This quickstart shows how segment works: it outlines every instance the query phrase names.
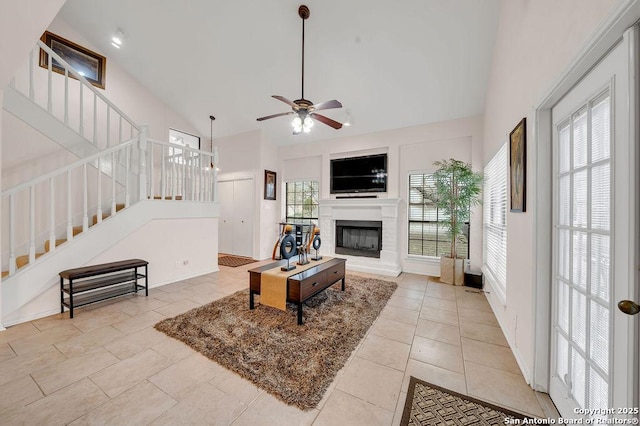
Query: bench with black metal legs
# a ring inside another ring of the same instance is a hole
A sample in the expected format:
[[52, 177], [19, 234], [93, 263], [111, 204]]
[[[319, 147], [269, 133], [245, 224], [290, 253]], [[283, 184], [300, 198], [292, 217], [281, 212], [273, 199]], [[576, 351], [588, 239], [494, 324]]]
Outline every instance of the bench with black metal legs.
[[[145, 296], [148, 296], [148, 262], [140, 259], [130, 259], [126, 260], [71, 269], [60, 272], [60, 289], [61, 313], [64, 313], [65, 306], [70, 312], [70, 318], [74, 317], [74, 308], [98, 302], [112, 298], [145, 290]], [[144, 286], [138, 282], [144, 277]], [[139, 272], [139, 268], [144, 268], [144, 273]]]

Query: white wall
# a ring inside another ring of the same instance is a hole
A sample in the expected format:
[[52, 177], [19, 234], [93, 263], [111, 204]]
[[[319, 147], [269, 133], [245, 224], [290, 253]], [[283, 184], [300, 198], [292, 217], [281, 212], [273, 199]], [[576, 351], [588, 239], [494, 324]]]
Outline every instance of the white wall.
[[[302, 138], [300, 144], [279, 147], [279, 173], [288, 180], [304, 178], [307, 173], [294, 163], [307, 164], [311, 172], [320, 166], [320, 195], [322, 199], [332, 198], [329, 192], [330, 178], [329, 170], [330, 159], [339, 156], [353, 156], [384, 152], [388, 152], [388, 185], [386, 194], [380, 194], [379, 198], [400, 198], [399, 223], [400, 236], [397, 249], [399, 253], [403, 271], [408, 272], [439, 275], [439, 262], [423, 258], [409, 257], [407, 253], [407, 201], [408, 191], [407, 184], [409, 171], [433, 172], [433, 162], [454, 157], [464, 161], [471, 162], [474, 169], [480, 169], [482, 162], [483, 117], [478, 116], [350, 137], [346, 137], [313, 143], [305, 143]], [[471, 228], [471, 240], [470, 255], [472, 266], [479, 267], [481, 263], [482, 238], [481, 225], [481, 208], [476, 208], [473, 213]], [[284, 209], [284, 199], [280, 204]]]
[[492, 293], [487, 296], [522, 369], [526, 379], [530, 382], [533, 366], [535, 349], [534, 340], [534, 316], [532, 300], [534, 292], [533, 273], [534, 263], [533, 240], [534, 227], [532, 202], [536, 184], [533, 180], [533, 159], [536, 151], [533, 130], [533, 109], [545, 96], [561, 73], [566, 69], [590, 35], [617, 2], [616, 0], [564, 0], [560, 2], [553, 0], [519, 1], [503, 0], [494, 56], [485, 109], [483, 165], [487, 163], [507, 139], [509, 133], [523, 117], [527, 117], [527, 213], [507, 213], [507, 299], [504, 307]]

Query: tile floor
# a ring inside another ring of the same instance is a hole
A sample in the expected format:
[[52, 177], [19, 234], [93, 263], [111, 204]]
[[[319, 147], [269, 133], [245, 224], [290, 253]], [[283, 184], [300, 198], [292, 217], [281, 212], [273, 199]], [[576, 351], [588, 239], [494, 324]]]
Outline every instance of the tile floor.
[[184, 345], [153, 329], [154, 323], [248, 287], [248, 269], [259, 265], [255, 263], [237, 268], [221, 267], [219, 272], [152, 289], [149, 297], [129, 296], [80, 309], [73, 320], [65, 313], [10, 327], [0, 334], [0, 424], [58, 424], [161, 425], [206, 424], [235, 425], [399, 425], [410, 376], [530, 414], [544, 416], [539, 397], [526, 384], [484, 295], [471, 289], [430, 282], [424, 276], [405, 274], [393, 279], [399, 285], [388, 304], [329, 388], [323, 400], [316, 409], [304, 412], [287, 405]]

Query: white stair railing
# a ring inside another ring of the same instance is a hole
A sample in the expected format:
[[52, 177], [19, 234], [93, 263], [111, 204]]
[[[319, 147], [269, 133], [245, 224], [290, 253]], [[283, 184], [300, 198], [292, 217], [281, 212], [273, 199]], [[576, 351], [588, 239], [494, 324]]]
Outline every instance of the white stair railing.
[[217, 201], [217, 166], [218, 162], [217, 147], [214, 147], [213, 153], [176, 144], [147, 139], [148, 194], [150, 198], [169, 199], [174, 200], [179, 199], [184, 200], [208, 202]]
[[[44, 109], [58, 120], [99, 149], [105, 149], [136, 137], [139, 131], [138, 126], [123, 112], [62, 58], [40, 40], [30, 53], [26, 71], [22, 66], [10, 84], [10, 86]], [[46, 67], [39, 66], [42, 62]]]
[[[66, 236], [67, 241], [74, 238], [74, 223], [82, 227], [82, 231], [86, 231], [89, 226], [89, 218], [96, 213], [98, 223], [102, 221], [103, 207], [110, 207], [110, 216], [117, 213], [116, 205], [118, 201], [128, 206], [130, 199], [139, 199], [138, 181], [128, 177], [132, 169], [129, 163], [133, 152], [138, 149], [138, 138], [135, 138], [51, 172], [6, 190], [0, 194], [3, 211], [8, 212], [2, 215], [3, 229], [9, 229], [8, 266], [9, 276], [16, 272], [17, 247], [16, 240], [27, 239], [28, 263], [32, 264], [36, 260], [37, 246], [36, 235], [45, 235], [49, 245], [48, 251], [55, 252], [57, 236]], [[124, 184], [118, 182], [112, 168], [117, 162], [116, 157], [127, 158], [125, 168], [127, 177]], [[16, 215], [16, 211], [29, 213]], [[20, 234], [17, 239], [16, 233]]]

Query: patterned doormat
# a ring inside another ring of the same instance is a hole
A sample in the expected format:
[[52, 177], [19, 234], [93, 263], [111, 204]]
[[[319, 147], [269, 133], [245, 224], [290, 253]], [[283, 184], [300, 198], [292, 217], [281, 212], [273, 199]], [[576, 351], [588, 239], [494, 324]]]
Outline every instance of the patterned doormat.
[[236, 267], [246, 265], [257, 261], [251, 258], [235, 256], [231, 255], [222, 255], [218, 257], [218, 265], [226, 266], [231, 267]]
[[415, 378], [411, 377], [406, 401], [400, 426], [416, 425], [505, 425], [505, 419], [525, 419], [525, 415], [463, 395], [431, 384]]

